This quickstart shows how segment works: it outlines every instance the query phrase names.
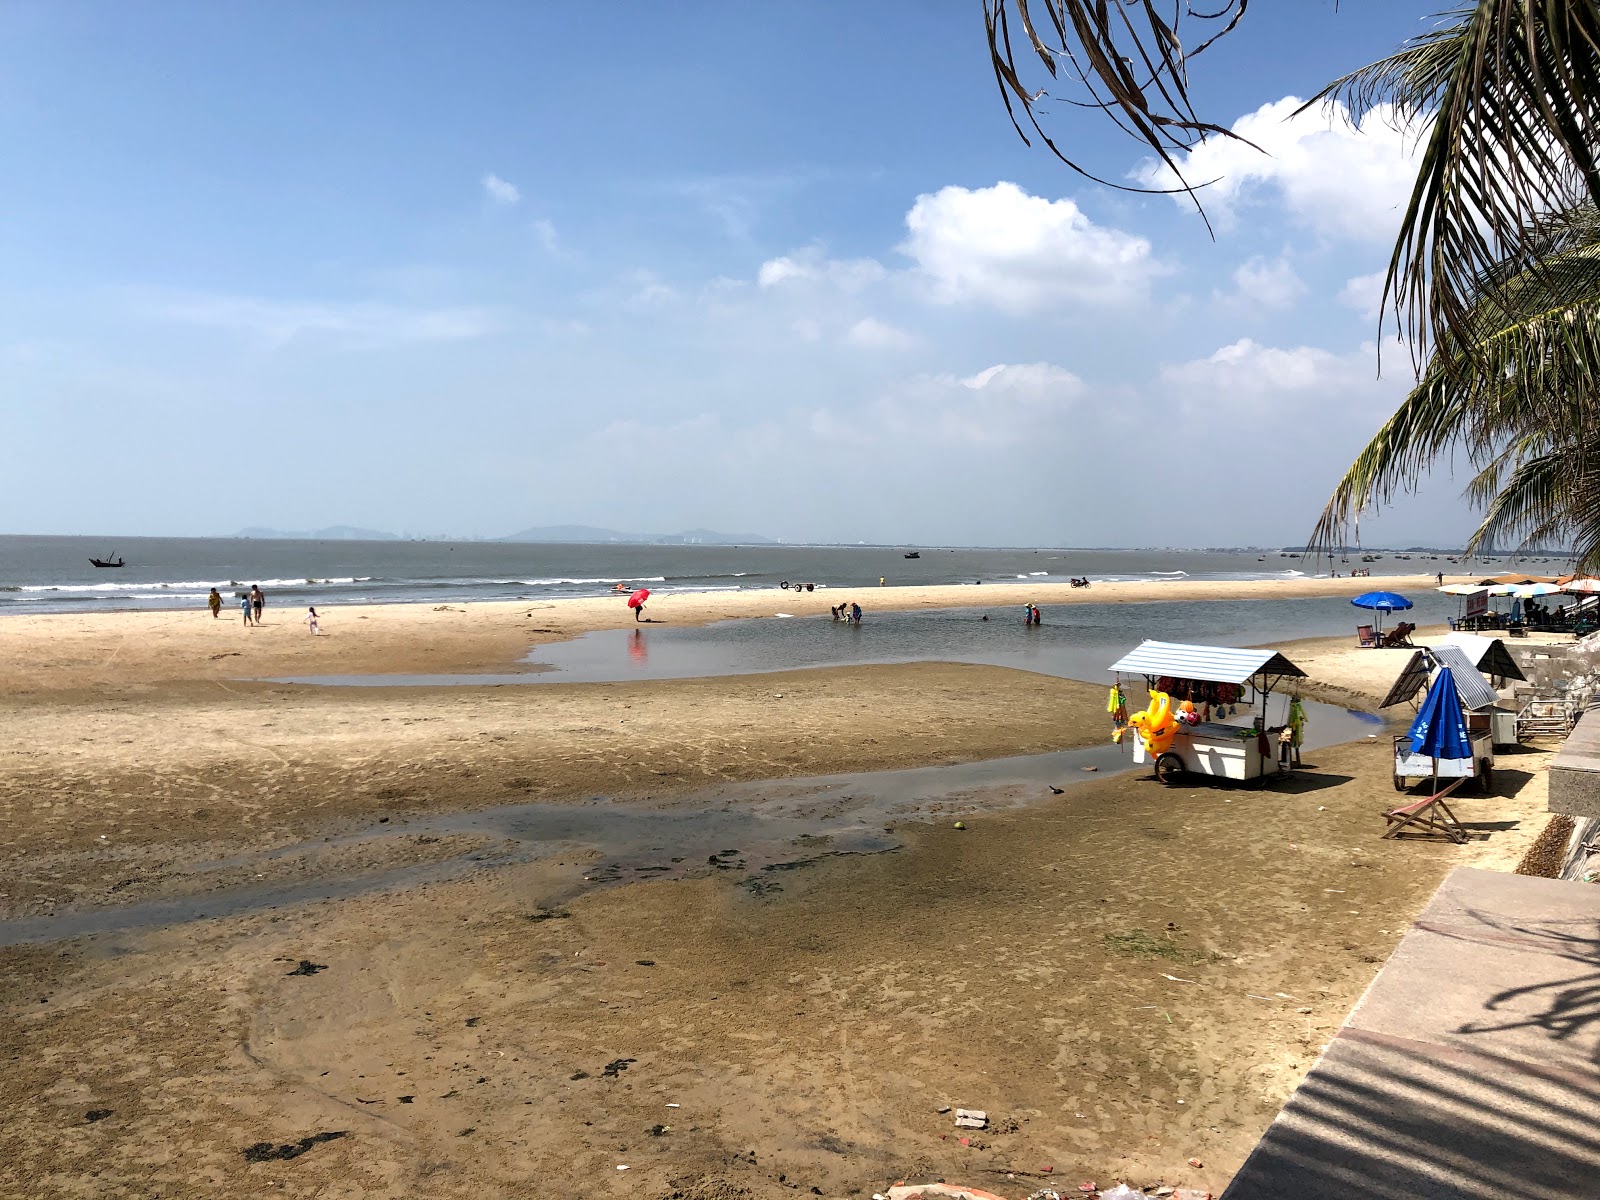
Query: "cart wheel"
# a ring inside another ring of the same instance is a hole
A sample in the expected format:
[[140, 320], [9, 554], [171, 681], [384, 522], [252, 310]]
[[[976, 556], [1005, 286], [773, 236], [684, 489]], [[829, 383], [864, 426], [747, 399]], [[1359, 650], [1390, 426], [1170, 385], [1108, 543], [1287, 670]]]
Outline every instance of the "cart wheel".
[[1160, 755], [1154, 765], [1154, 772], [1157, 779], [1165, 785], [1170, 786], [1177, 784], [1186, 771], [1182, 759], [1176, 754], [1168, 752]]
[[1485, 761], [1480, 764], [1480, 775], [1479, 780], [1481, 792], [1486, 795], [1492, 791], [1493, 784], [1492, 779], [1493, 770], [1489, 762]]
[[1406, 779], [1396, 774], [1393, 779], [1394, 789], [1398, 792], [1404, 792], [1406, 789]]

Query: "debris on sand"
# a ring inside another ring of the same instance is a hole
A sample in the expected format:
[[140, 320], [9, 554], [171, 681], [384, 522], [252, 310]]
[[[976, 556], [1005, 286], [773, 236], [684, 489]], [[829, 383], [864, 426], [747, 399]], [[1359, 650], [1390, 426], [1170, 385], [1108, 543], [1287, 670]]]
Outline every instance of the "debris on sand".
[[987, 1112], [980, 1110], [970, 1110], [958, 1108], [955, 1111], [955, 1127], [962, 1128], [981, 1129], [985, 1128], [988, 1122]]
[[244, 1149], [243, 1156], [249, 1162], [284, 1161], [298, 1158], [316, 1145], [348, 1136], [347, 1131], [325, 1131], [302, 1138], [293, 1143], [276, 1144], [265, 1141], [256, 1143]]
[[109, 1109], [90, 1109], [85, 1114], [85, 1118], [86, 1123], [95, 1123], [110, 1117], [114, 1111]]
[[607, 1064], [603, 1070], [603, 1076], [609, 1078], [617, 1078], [621, 1072], [627, 1070], [629, 1065], [637, 1062], [636, 1058], [619, 1058]]
[[306, 959], [301, 959], [296, 967], [287, 973], [288, 976], [310, 976], [327, 969], [327, 964], [318, 964]]

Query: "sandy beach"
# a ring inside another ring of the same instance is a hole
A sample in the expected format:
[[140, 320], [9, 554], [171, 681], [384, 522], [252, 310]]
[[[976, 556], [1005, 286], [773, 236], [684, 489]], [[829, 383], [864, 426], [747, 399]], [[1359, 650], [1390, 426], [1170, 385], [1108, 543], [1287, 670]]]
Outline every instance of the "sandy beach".
[[[1310, 771], [1264, 792], [1081, 773], [1050, 790], [876, 809], [868, 846], [853, 784], [807, 798], [758, 781], [975, 762], [1105, 743], [1104, 687], [996, 667], [943, 663], [847, 667], [721, 678], [526, 687], [319, 689], [247, 681], [281, 674], [512, 672], [531, 645], [632, 622], [619, 599], [330, 609], [317, 639], [284, 610], [251, 631], [200, 612], [11, 617], [2, 623], [5, 739], [0, 767], [0, 918], [35, 921], [169, 904], [185, 919], [1, 949], [0, 1196], [610, 1196], [868, 1195], [903, 1175], [947, 1176], [1020, 1198], [1049, 1180], [1222, 1185], [1443, 875], [1462, 862], [1511, 869], [1543, 824], [1543, 753], [1505, 755], [1491, 794], [1460, 805], [1478, 835], [1469, 846], [1381, 841], [1378, 811], [1393, 797], [1383, 739], [1314, 751]], [[994, 588], [884, 588], [853, 595], [775, 591], [673, 597], [647, 610], [662, 623], [819, 613], [847, 598], [874, 612], [998, 603]], [[1029, 588], [1038, 604], [1298, 597], [1367, 591], [1369, 580]], [[606, 803], [639, 830], [613, 854], [577, 832], [554, 855], [530, 856], [511, 816], [470, 819], [536, 801], [584, 819]], [[1324, 695], [1371, 703], [1400, 663], [1335, 636], [1293, 648]], [[296, 886], [332, 878], [387, 880], [332, 899], [297, 899]], [[961, 1145], [944, 1105], [987, 1108], [991, 1127]]]

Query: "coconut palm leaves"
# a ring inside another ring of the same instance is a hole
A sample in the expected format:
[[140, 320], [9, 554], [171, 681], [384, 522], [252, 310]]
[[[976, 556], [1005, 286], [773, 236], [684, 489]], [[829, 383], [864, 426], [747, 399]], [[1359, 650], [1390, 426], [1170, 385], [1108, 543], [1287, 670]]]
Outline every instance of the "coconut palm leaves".
[[1513, 252], [1477, 280], [1460, 324], [1462, 331], [1437, 344], [1417, 386], [1359, 456], [1339, 484], [1312, 538], [1316, 546], [1339, 544], [1348, 519], [1415, 486], [1433, 462], [1460, 452], [1475, 470], [1466, 495], [1486, 512], [1467, 549], [1487, 549], [1509, 543], [1575, 540], [1588, 566], [1600, 561], [1600, 209], [1586, 201], [1568, 211], [1532, 221]]
[[1344, 99], [1357, 120], [1378, 103], [1392, 103], [1405, 119], [1431, 121], [1413, 190], [1391, 258], [1385, 294], [1419, 354], [1451, 337], [1472, 340], [1471, 320], [1486, 279], [1520, 253], [1525, 237], [1537, 233], [1542, 215], [1569, 209], [1581, 199], [1600, 203], [1600, 166], [1594, 125], [1600, 113], [1600, 3], [1595, 0], [1481, 0], [1445, 13], [1439, 27], [1390, 56], [1332, 84], [1318, 99]]
[[[1181, 184], [1176, 190], [1194, 194], [1173, 156], [1212, 136], [1236, 137], [1227, 128], [1202, 119], [1189, 101], [1188, 62], [1235, 28], [1247, 11], [1249, 0], [1214, 0], [1212, 12], [1198, 12], [1167, 0], [1159, 4], [1154, 0], [983, 0], [992, 65], [1011, 121], [1026, 144], [1032, 142], [1022, 125], [1022, 117], [1047, 148], [1073, 170], [1106, 185], [1136, 191], [1098, 176], [1066, 153], [1040, 123], [1042, 100], [1060, 99], [1070, 106], [1096, 110], [1157, 154]], [[1063, 82], [1072, 94], [1056, 97], [1046, 87], [1033, 90], [1023, 82], [1029, 49], [1053, 82]], [[1021, 63], [1013, 39], [1013, 18], [1024, 39]], [[1186, 50], [1181, 36], [1191, 28], [1201, 36]]]

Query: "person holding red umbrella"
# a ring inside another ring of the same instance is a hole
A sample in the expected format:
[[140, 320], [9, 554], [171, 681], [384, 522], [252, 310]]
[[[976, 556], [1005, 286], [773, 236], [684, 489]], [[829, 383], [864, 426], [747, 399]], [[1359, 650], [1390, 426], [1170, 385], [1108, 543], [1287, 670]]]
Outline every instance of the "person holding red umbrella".
[[650, 596], [650, 590], [641, 588], [631, 594], [627, 602], [629, 608], [633, 610], [636, 623], [640, 621], [645, 602]]

